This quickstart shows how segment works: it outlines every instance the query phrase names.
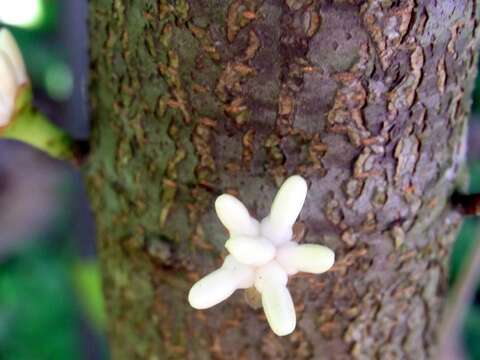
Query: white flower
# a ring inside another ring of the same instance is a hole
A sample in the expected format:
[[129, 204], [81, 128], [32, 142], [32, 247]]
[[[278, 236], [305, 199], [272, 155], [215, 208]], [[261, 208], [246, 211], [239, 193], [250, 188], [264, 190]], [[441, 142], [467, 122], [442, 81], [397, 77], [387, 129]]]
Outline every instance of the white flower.
[[280, 336], [291, 334], [296, 327], [296, 316], [293, 302], [287, 287], [288, 275], [292, 275], [300, 271], [318, 274], [329, 270], [334, 262], [334, 252], [325, 246], [310, 244], [300, 245], [292, 240], [292, 228], [303, 206], [307, 192], [307, 184], [301, 176], [292, 176], [286, 180], [279, 190], [273, 202], [269, 215], [260, 222], [252, 218], [244, 205], [232, 195], [224, 194], [217, 198], [215, 206], [218, 217], [231, 235], [225, 245], [229, 253], [221, 267], [198, 281], [190, 290], [188, 298], [190, 305], [197, 309], [205, 309], [213, 306], [228, 298], [236, 289], [244, 289], [254, 286], [261, 294], [263, 308], [270, 326], [274, 333]]
[[15, 104], [19, 90], [21, 87], [29, 82], [23, 58], [17, 44], [9, 30], [5, 29], [0, 29], [0, 127], [8, 124], [15, 110]]

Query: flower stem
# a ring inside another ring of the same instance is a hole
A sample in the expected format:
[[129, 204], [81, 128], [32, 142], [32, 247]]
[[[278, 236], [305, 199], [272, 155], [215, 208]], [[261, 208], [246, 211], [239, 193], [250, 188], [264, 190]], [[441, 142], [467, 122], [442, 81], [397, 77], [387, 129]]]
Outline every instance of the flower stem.
[[19, 113], [13, 121], [0, 133], [0, 137], [10, 139], [18, 140], [44, 151], [53, 157], [63, 159], [70, 159], [74, 156], [72, 148], [73, 142], [69, 135], [50, 122], [45, 116], [33, 109], [26, 109]]

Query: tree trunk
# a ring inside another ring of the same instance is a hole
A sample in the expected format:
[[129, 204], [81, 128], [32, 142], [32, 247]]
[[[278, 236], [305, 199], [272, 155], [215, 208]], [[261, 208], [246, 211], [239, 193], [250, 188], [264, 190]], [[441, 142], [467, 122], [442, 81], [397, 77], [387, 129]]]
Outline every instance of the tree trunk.
[[[462, 177], [466, 128], [476, 64], [479, 11], [477, 0], [263, 0], [91, 0], [90, 21], [92, 66], [91, 87], [93, 116], [92, 153], [86, 173], [97, 222], [112, 353], [114, 359], [434, 359], [435, 340], [446, 290], [448, 258], [462, 218], [449, 206], [448, 198]], [[196, 311], [187, 304], [187, 293], [194, 281], [218, 267], [224, 257], [227, 234], [214, 214], [213, 203], [217, 195], [227, 192], [237, 195], [257, 218], [266, 215], [277, 188], [289, 174], [301, 174], [309, 181], [309, 193], [295, 230], [300, 241], [323, 244], [335, 250], [336, 263], [332, 271], [322, 275], [297, 276], [288, 283], [297, 309], [297, 329], [291, 336], [280, 338], [271, 333], [262, 311], [246, 301], [242, 290], [213, 309]]]

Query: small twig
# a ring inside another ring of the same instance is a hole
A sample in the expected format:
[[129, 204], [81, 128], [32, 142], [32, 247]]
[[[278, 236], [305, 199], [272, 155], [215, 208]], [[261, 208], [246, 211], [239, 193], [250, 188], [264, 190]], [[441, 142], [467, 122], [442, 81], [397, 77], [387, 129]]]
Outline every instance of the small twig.
[[71, 161], [74, 166], [81, 167], [86, 161], [90, 152], [90, 145], [88, 141], [84, 140], [74, 140], [73, 142], [72, 149], [72, 153], [73, 153]]
[[456, 209], [464, 215], [467, 216], [480, 216], [480, 194], [470, 194], [470, 195], [458, 193], [457, 192], [452, 195], [451, 199], [451, 203], [454, 207]]

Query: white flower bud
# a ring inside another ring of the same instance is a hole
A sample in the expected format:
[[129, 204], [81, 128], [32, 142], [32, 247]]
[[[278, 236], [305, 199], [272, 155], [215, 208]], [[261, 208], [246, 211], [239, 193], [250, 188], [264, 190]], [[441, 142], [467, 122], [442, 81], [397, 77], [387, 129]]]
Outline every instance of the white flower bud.
[[15, 76], [10, 63], [8, 59], [5, 54], [0, 51], [0, 126], [5, 126], [9, 122], [14, 109], [14, 104], [16, 96], [17, 86]]
[[17, 85], [20, 86], [29, 82], [28, 76], [26, 70], [25, 64], [20, 50], [15, 39], [9, 30], [4, 28], [0, 30], [0, 51], [6, 55], [10, 62], [14, 71]]
[[15, 40], [10, 32], [6, 29], [1, 29], [0, 32], [0, 127], [7, 125], [10, 121], [15, 109], [15, 104], [19, 90], [21, 86], [28, 83], [28, 79], [23, 58]]

